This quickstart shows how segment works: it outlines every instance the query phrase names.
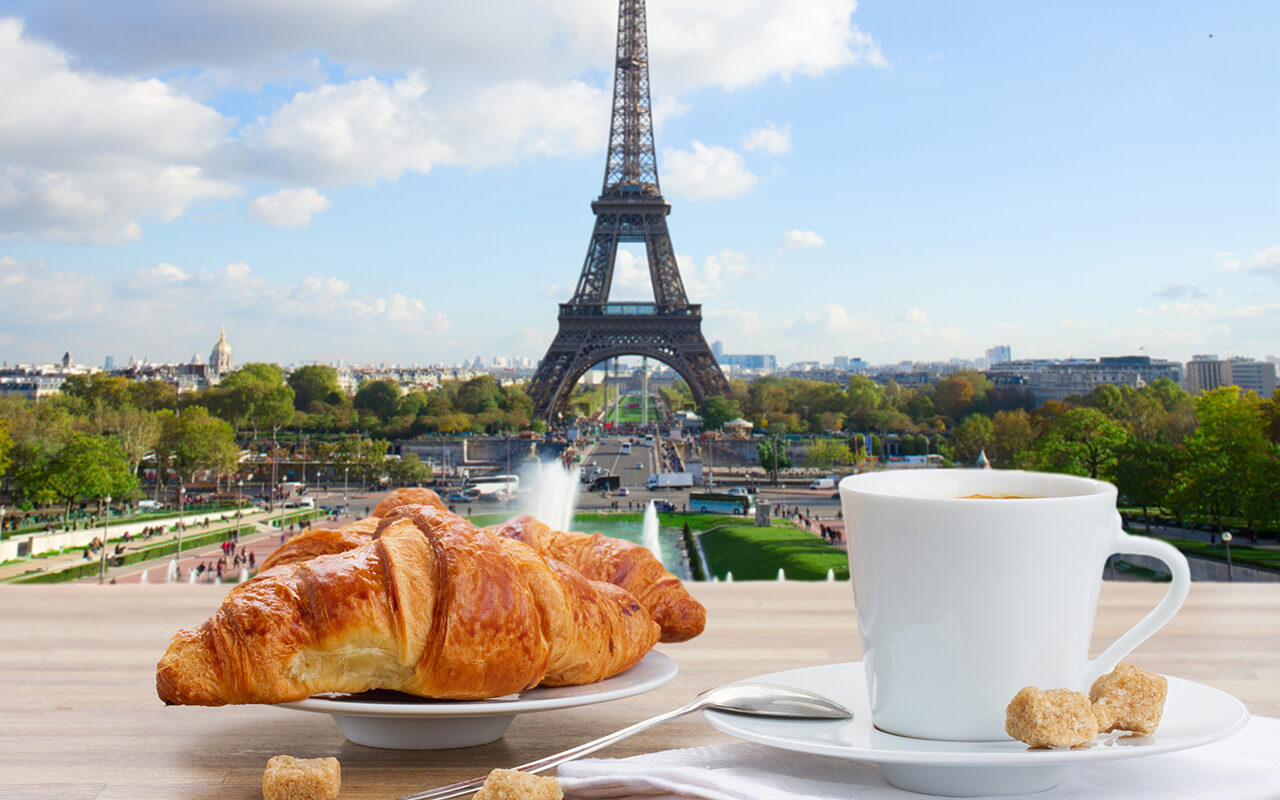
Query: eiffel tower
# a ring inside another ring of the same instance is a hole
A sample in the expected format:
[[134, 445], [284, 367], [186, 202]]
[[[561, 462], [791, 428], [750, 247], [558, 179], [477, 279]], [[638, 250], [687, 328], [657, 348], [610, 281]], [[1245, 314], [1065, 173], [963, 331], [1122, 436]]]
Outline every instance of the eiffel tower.
[[[529, 391], [536, 416], [551, 422], [565, 412], [571, 389], [589, 368], [609, 358], [626, 355], [647, 356], [668, 365], [687, 382], [697, 403], [708, 395], [727, 393], [728, 385], [701, 331], [701, 305], [688, 303], [665, 220], [671, 209], [659, 189], [650, 103], [645, 0], [620, 0], [612, 120], [602, 194], [592, 205], [596, 220], [581, 274], [571, 301], [560, 304], [559, 331], [534, 375]], [[655, 303], [608, 303], [619, 242], [645, 243]]]

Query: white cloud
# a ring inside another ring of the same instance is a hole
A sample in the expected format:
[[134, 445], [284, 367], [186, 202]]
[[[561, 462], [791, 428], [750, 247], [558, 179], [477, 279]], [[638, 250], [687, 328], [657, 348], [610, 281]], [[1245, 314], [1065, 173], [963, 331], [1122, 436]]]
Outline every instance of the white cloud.
[[708, 146], [695, 140], [690, 151], [667, 149], [663, 151], [660, 172], [665, 194], [697, 201], [724, 199], [747, 193], [759, 182], [759, 177], [748, 170], [742, 156], [732, 149], [719, 146]]
[[780, 238], [779, 247], [785, 250], [802, 249], [820, 247], [826, 244], [825, 239], [815, 232], [810, 230], [791, 229], [785, 232]]
[[737, 340], [753, 335], [760, 329], [760, 316], [757, 311], [740, 309], [727, 308], [704, 311], [704, 326], [708, 332], [708, 338], [714, 339], [721, 338], [727, 338]]
[[[520, 3], [448, 3], [441, 0], [371, 0], [357, 4], [341, 0], [185, 0], [156, 7], [147, 3], [114, 4], [86, 25], [84, 0], [14, 0], [10, 4], [49, 37], [93, 63], [135, 73], [167, 74], [197, 66], [220, 84], [254, 88], [266, 80], [307, 79], [316, 71], [311, 54], [324, 52], [336, 63], [358, 65], [366, 72], [391, 73], [427, 69], [436, 81], [475, 84], [517, 79], [562, 80], [568, 76], [612, 71], [617, 5], [593, 0], [532, 0]], [[852, 21], [856, 0], [734, 0], [688, 0], [678, 3], [651, 3], [646, 11], [655, 97], [710, 87], [738, 89], [776, 77], [815, 76], [856, 63], [884, 68], [888, 65], [876, 42]]]
[[786, 327], [799, 334], [812, 336], [818, 334], [858, 337], [864, 339], [878, 339], [882, 335], [879, 323], [872, 319], [858, 316], [848, 311], [840, 304], [832, 303], [823, 305], [820, 311], [803, 312], [798, 320], [788, 320]]
[[298, 94], [270, 115], [259, 119], [245, 130], [244, 141], [254, 170], [285, 179], [335, 185], [352, 182], [370, 183], [380, 179], [395, 180], [407, 170], [427, 174], [434, 166], [447, 164], [483, 167], [527, 158], [564, 155], [582, 157], [602, 147], [608, 128], [608, 101], [603, 91], [575, 80], [554, 87], [529, 81], [512, 81], [480, 88], [468, 97], [453, 103], [445, 96], [433, 96], [422, 72], [415, 72], [389, 82], [369, 77], [342, 84], [329, 84]]
[[743, 141], [743, 149], [752, 152], [760, 152], [770, 155], [780, 155], [788, 153], [791, 149], [791, 136], [789, 124], [779, 128], [769, 121], [765, 127], [754, 129], [747, 134]]
[[266, 224], [279, 227], [301, 228], [309, 225], [313, 214], [326, 210], [330, 207], [330, 199], [311, 187], [299, 189], [283, 189], [272, 194], [259, 196], [248, 203], [247, 213], [250, 217]]
[[1280, 245], [1275, 245], [1263, 251], [1248, 259], [1231, 258], [1224, 262], [1223, 268], [1230, 271], [1268, 276], [1280, 282]]
[[233, 197], [237, 188], [207, 174], [204, 166], [230, 127], [232, 121], [155, 79], [118, 78], [77, 69], [63, 51], [25, 35], [21, 20], [0, 18], [0, 237], [23, 237], [104, 243], [137, 240], [141, 235], [140, 222], [148, 219], [173, 220], [195, 201]]
[[930, 321], [927, 313], [920, 309], [912, 307], [907, 309], [902, 316], [902, 321], [915, 325], [925, 325]]

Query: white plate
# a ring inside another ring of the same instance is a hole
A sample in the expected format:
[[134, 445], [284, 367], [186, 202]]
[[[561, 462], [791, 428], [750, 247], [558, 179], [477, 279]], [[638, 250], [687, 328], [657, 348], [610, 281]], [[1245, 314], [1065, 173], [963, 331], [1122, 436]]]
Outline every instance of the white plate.
[[1148, 737], [1116, 733], [1100, 735], [1092, 746], [1082, 749], [1031, 749], [1015, 740], [972, 742], [914, 739], [881, 732], [872, 725], [863, 663], [857, 662], [799, 669], [759, 676], [753, 680], [813, 690], [854, 710], [854, 719], [846, 721], [808, 721], [759, 718], [714, 711], [703, 712], [711, 726], [738, 738], [788, 750], [878, 764], [888, 781], [899, 788], [929, 794], [960, 796], [1030, 793], [1051, 789], [1072, 765], [1160, 754], [1205, 745], [1242, 729], [1250, 714], [1240, 701], [1221, 691], [1192, 681], [1169, 677], [1166, 704], [1158, 732]]
[[676, 676], [677, 666], [671, 658], [652, 650], [632, 668], [607, 680], [582, 686], [540, 687], [518, 694], [477, 701], [432, 700], [394, 692], [377, 691], [359, 694], [321, 694], [300, 701], [278, 704], [281, 708], [331, 714], [349, 741], [366, 746], [389, 749], [447, 749], [485, 744], [500, 738], [517, 714], [589, 705], [637, 695], [662, 686]]

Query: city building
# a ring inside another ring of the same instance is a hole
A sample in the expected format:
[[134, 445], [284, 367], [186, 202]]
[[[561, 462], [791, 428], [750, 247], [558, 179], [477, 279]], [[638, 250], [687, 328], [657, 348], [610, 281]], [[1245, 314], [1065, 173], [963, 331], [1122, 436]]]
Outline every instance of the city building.
[[715, 340], [711, 346], [712, 352], [716, 359], [720, 359], [724, 356], [723, 346], [723, 342], [720, 340]]
[[[207, 370], [217, 376], [224, 376], [234, 372], [231, 348], [226, 340], [224, 327], [220, 333], [220, 337], [211, 352]], [[193, 359], [193, 363], [198, 363], [198, 359]]]
[[1194, 355], [1192, 360], [1186, 364], [1186, 388], [1189, 393], [1194, 394], [1226, 386], [1237, 386], [1244, 392], [1252, 391], [1263, 397], [1270, 397], [1276, 389], [1276, 364], [1270, 361], [1258, 361], [1241, 357], [1222, 359], [1215, 355]]
[[998, 345], [986, 350], [985, 356], [988, 365], [992, 365], [1011, 361], [1011, 349], [1009, 345]]
[[1037, 403], [1065, 400], [1086, 395], [1098, 386], [1106, 384], [1139, 388], [1162, 378], [1181, 383], [1182, 365], [1176, 362], [1142, 356], [1120, 356], [1095, 359], [1029, 360], [999, 362], [988, 367], [987, 374], [995, 385], [1003, 387], [1019, 387], [1029, 392]]
[[771, 354], [724, 354], [717, 357], [722, 367], [746, 370], [773, 371], [777, 369], [776, 356]]

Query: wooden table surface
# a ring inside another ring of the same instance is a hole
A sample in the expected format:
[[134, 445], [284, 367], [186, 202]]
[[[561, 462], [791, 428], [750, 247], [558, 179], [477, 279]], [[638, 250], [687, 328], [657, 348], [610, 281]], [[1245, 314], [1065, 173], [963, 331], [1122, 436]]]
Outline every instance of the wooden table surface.
[[[226, 587], [193, 585], [17, 586], [0, 590], [0, 797], [75, 800], [148, 800], [152, 798], [210, 798], [244, 800], [261, 797], [261, 776], [268, 757], [282, 752], [301, 757], [336, 756], [342, 762], [343, 798], [390, 798], [545, 756], [682, 704], [704, 688], [770, 671], [857, 659], [860, 654], [848, 583], [753, 583], [693, 584], [692, 591], [708, 606], [708, 628], [700, 639], [659, 648], [678, 662], [680, 673], [669, 685], [642, 696], [594, 706], [524, 715], [496, 743], [462, 750], [410, 752], [369, 749], [348, 743], [327, 716], [256, 706], [211, 708], [163, 707], [154, 690], [154, 665], [177, 628], [198, 625], [215, 609]], [[1280, 586], [1196, 583], [1180, 614], [1131, 659], [1148, 668], [1213, 685], [1243, 699], [1255, 714], [1280, 716]], [[1095, 652], [1155, 604], [1164, 586], [1110, 582], [1104, 587], [1095, 634]], [[649, 731], [602, 751], [602, 757], [625, 756], [667, 748], [727, 741], [694, 715]]]

